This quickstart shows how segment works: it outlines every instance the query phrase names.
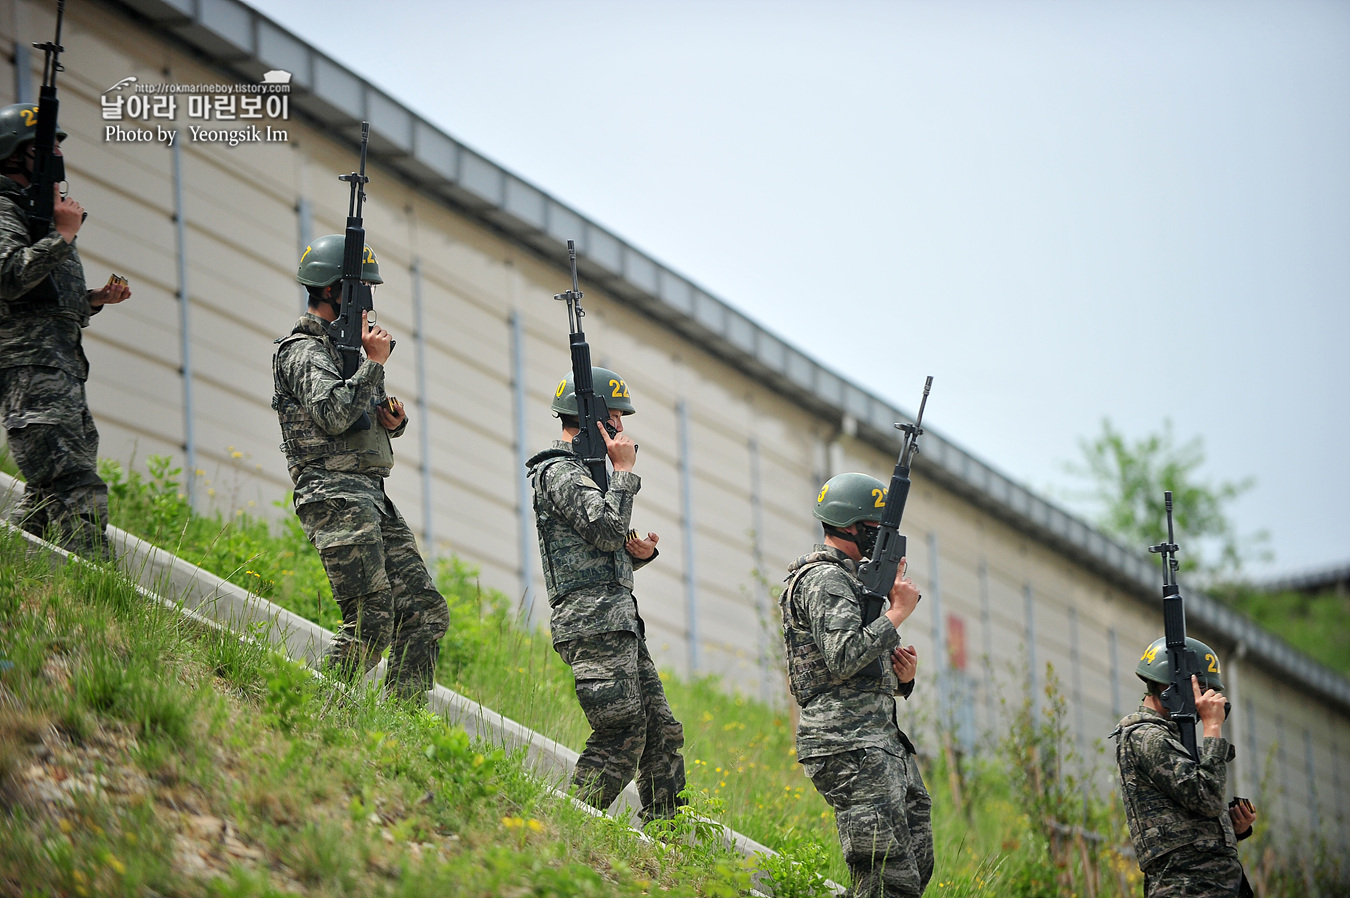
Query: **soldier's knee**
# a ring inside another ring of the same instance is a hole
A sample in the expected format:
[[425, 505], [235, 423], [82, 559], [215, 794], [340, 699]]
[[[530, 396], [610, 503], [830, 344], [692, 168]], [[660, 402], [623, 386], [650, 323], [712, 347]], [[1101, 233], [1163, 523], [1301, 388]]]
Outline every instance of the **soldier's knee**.
[[624, 679], [583, 679], [576, 681], [576, 690], [579, 702], [593, 730], [599, 732], [624, 733], [645, 740], [647, 721], [635, 681]]
[[423, 631], [427, 637], [438, 642], [447, 632], [450, 619], [447, 602], [439, 593], [435, 593], [430, 596], [426, 606], [420, 611], [419, 620]]
[[684, 729], [681, 723], [672, 716], [666, 719], [662, 719], [656, 726], [656, 734], [668, 750], [677, 751], [683, 747], [685, 743]]
[[888, 864], [901, 864], [909, 858], [906, 846], [899, 843], [894, 824], [881, 809], [870, 805], [855, 805], [850, 807], [836, 809], [836, 816], [844, 858], [848, 863], [867, 865], [884, 861]]

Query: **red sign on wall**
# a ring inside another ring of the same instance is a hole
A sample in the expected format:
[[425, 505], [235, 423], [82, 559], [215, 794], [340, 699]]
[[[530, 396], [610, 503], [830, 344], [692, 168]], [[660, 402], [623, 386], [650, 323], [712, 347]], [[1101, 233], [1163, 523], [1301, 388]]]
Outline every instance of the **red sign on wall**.
[[965, 671], [967, 662], [966, 633], [964, 619], [954, 614], [947, 614], [946, 619], [947, 649], [950, 668], [956, 670]]

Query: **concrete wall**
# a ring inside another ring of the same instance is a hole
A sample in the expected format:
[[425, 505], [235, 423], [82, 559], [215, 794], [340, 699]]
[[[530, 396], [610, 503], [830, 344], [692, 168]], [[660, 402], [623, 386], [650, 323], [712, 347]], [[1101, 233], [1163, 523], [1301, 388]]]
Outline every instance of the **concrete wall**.
[[[67, 14], [61, 95], [71, 191], [91, 212], [78, 241], [91, 284], [102, 284], [111, 269], [129, 277], [136, 295], [97, 317], [85, 335], [93, 370], [88, 389], [105, 456], [140, 465], [153, 452], [184, 458], [191, 435], [199, 507], [284, 514], [272, 505], [288, 488], [271, 401], [271, 340], [287, 331], [302, 302], [293, 277], [303, 238], [342, 230], [348, 193], [335, 176], [353, 168], [356, 154], [326, 131], [292, 114], [286, 142], [230, 147], [184, 142], [177, 181], [173, 153], [162, 145], [104, 142], [99, 93], [126, 76], [182, 83], [231, 79], [112, 5], [80, 3]], [[677, 671], [719, 674], [731, 689], [782, 701], [776, 610], [769, 593], [790, 561], [818, 538], [810, 507], [823, 478], [846, 469], [886, 476], [895, 460], [764, 381], [752, 378], [630, 303], [583, 279], [594, 360], [624, 374], [640, 413], [630, 421], [643, 481], [633, 525], [661, 534], [661, 560], [639, 575], [638, 595], [657, 663]], [[542, 585], [529, 508], [522, 509], [521, 459], [547, 445], [558, 429], [547, 406], [568, 366], [565, 311], [551, 296], [568, 285], [567, 272], [482, 221], [425, 194], [375, 160], [365, 223], [384, 278], [375, 305], [399, 344], [387, 370], [389, 387], [413, 412], [387, 491], [434, 554], [456, 554], [481, 567], [483, 585], [523, 599]], [[926, 597], [902, 636], [921, 650], [923, 684], [902, 711], [931, 744], [933, 722], [944, 718], [971, 748], [1001, 734], [1011, 703], [1041, 688], [1050, 663], [1070, 700], [1067, 724], [1089, 755], [1140, 696], [1132, 671], [1141, 649], [1162, 631], [1156, 594], [1123, 586], [925, 476], [920, 461], [905, 521], [913, 573]], [[1254, 798], [1268, 815], [1350, 846], [1344, 783], [1350, 724], [1346, 709], [1269, 676], [1258, 659], [1194, 626], [1224, 654], [1235, 700], [1236, 792]], [[0, 5], [0, 47], [49, 37], [52, 4], [8, 0]], [[175, 188], [181, 189], [187, 301], [180, 297]], [[0, 100], [11, 102], [14, 88], [0, 83]]]

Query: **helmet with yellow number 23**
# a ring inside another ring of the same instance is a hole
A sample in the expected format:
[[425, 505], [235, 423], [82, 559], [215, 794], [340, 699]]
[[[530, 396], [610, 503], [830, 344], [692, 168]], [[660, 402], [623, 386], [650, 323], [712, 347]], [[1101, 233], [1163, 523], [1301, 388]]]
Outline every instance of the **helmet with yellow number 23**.
[[880, 523], [886, 499], [887, 485], [877, 479], [863, 473], [843, 473], [835, 476], [825, 483], [818, 495], [814, 510], [814, 516], [825, 524], [838, 528], [848, 527], [860, 521]]

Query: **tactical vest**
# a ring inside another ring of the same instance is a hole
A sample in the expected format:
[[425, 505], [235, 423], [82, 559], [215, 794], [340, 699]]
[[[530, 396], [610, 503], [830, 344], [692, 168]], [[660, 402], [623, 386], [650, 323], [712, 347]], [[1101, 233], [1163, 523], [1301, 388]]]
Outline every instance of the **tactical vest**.
[[826, 565], [839, 565], [838, 560], [826, 552], [815, 552], [804, 557], [798, 562], [800, 566], [789, 577], [788, 584], [779, 598], [790, 689], [799, 706], [804, 707], [815, 697], [830, 690], [845, 686], [862, 692], [891, 693], [885, 678], [873, 676], [860, 672], [846, 679], [838, 677], [830, 671], [822, 651], [816, 643], [807, 623], [798, 619], [794, 604], [795, 588], [807, 571]]
[[1221, 843], [1236, 851], [1236, 838], [1226, 813], [1212, 818], [1200, 817], [1179, 806], [1174, 800], [1157, 789], [1148, 778], [1140, 773], [1136, 764], [1124, 762], [1130, 735], [1143, 726], [1168, 727], [1163, 721], [1146, 718], [1118, 729], [1117, 760], [1122, 779], [1121, 792], [1126, 811], [1128, 825], [1141, 869], [1171, 851], [1199, 842]]
[[614, 552], [602, 552], [583, 538], [556, 510], [548, 499], [544, 487], [545, 472], [555, 464], [577, 456], [560, 449], [552, 449], [539, 454], [530, 473], [534, 496], [533, 502], [546, 589], [551, 606], [569, 594], [585, 587], [611, 585], [631, 590], [634, 584], [632, 559], [623, 547]]
[[[23, 295], [0, 301], [0, 320], [35, 315], [58, 315], [71, 318], [83, 325], [88, 323], [90, 310], [82, 264], [76, 251]], [[14, 219], [26, 230], [28, 221], [22, 206], [23, 195], [0, 190], [0, 196], [17, 206], [17, 214]], [[54, 227], [49, 233], [56, 233]]]
[[317, 464], [327, 470], [387, 477], [394, 463], [390, 435], [376, 420], [373, 408], [345, 432], [335, 437], [324, 432], [295, 397], [281, 383], [279, 360], [289, 345], [307, 339], [320, 341], [336, 362], [340, 363], [327, 339], [298, 329], [281, 340], [273, 359], [274, 377], [274, 394], [272, 406], [278, 414], [283, 442], [280, 447], [293, 474], [297, 469]]

